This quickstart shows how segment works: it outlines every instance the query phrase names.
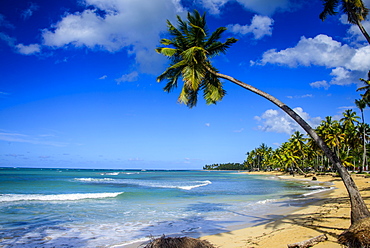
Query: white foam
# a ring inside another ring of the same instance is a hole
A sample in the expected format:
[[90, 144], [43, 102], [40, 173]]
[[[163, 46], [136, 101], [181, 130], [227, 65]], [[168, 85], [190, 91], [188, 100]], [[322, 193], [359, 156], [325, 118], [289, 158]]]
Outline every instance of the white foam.
[[176, 188], [187, 190], [189, 190], [200, 187], [210, 185], [208, 184], [212, 184], [212, 182], [207, 180], [208, 181], [200, 182], [196, 182], [201, 184], [190, 186], [177, 186]]
[[4, 202], [25, 201], [71, 201], [87, 199], [113, 198], [123, 193], [124, 192], [118, 192], [116, 193], [87, 193], [65, 194], [56, 194], [52, 195], [36, 194], [0, 194], [0, 202]]
[[265, 200], [261, 200], [255, 203], [258, 204], [262, 204], [263, 205], [269, 203], [279, 201], [276, 199], [267, 199]]
[[169, 181], [161, 182], [157, 181], [129, 179], [116, 179], [114, 183], [128, 184], [141, 186], [146, 187], [159, 188], [180, 189], [187, 190], [191, 190], [195, 188], [206, 186], [210, 184], [212, 184], [212, 182], [208, 180], [204, 181], [183, 181], [185, 182], [179, 181], [172, 181], [174, 182]]
[[324, 187], [326, 188], [321, 187], [317, 189], [316, 189], [311, 192], [303, 194], [304, 197], [319, 193], [320, 193], [330, 190], [335, 189], [335, 187]]
[[108, 181], [112, 181], [115, 179], [109, 178], [75, 178], [74, 180], [78, 181], [89, 182], [97, 182]]
[[121, 173], [117, 172], [113, 172], [109, 173], [100, 173], [100, 175], [118, 175]]

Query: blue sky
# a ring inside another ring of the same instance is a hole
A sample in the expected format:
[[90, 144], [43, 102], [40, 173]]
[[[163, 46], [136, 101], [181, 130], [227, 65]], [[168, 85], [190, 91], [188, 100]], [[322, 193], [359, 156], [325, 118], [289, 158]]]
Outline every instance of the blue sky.
[[[353, 101], [360, 97], [356, 89], [360, 84], [359, 78], [365, 78], [370, 66], [370, 49], [357, 28], [347, 23], [344, 15], [329, 16], [324, 23], [318, 17], [322, 9], [322, 1], [284, 0], [204, 0], [200, 1], [162, 0], [71, 0], [57, 1], [35, 0], [1, 0], [0, 5], [0, 71], [0, 166], [15, 167], [110, 168], [135, 169], [200, 169], [206, 164], [244, 161], [246, 152], [264, 143], [274, 148], [288, 139], [291, 133], [299, 129], [292, 120], [267, 101], [237, 86], [225, 81], [226, 97], [216, 105], [207, 106], [202, 100], [192, 109], [177, 103], [178, 91], [168, 94], [163, 91], [164, 83], [157, 83], [156, 78], [166, 67], [168, 61], [153, 51], [166, 31], [166, 18], [175, 23], [176, 14], [185, 17], [187, 12], [196, 9], [207, 14], [208, 26], [211, 31], [220, 26], [229, 27], [223, 38], [235, 37], [240, 40], [230, 48], [227, 54], [213, 59], [214, 64], [220, 71], [268, 92], [298, 111], [314, 127], [328, 115], [338, 118], [345, 109], [352, 108], [360, 114]], [[363, 25], [370, 31], [370, 23], [367, 19]], [[370, 0], [365, 0], [365, 5], [370, 6]]]

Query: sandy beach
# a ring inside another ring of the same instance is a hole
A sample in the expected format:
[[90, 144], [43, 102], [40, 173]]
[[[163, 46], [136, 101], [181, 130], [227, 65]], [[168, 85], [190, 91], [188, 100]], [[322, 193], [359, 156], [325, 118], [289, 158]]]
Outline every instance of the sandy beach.
[[[200, 238], [209, 241], [216, 246], [222, 248], [236, 248], [241, 247], [245, 248], [260, 247], [285, 247], [290, 244], [306, 240], [325, 233], [329, 239], [314, 246], [316, 247], [335, 248], [344, 247], [337, 243], [337, 236], [350, 226], [350, 205], [348, 195], [343, 183], [339, 177], [333, 177], [330, 175], [323, 176], [316, 176], [318, 181], [327, 182], [333, 182], [335, 189], [328, 193], [324, 199], [285, 216], [271, 216], [262, 224], [251, 227], [215, 235], [205, 236]], [[352, 175], [367, 205], [370, 206], [370, 178], [366, 178], [362, 175]], [[258, 174], [275, 175], [288, 179], [293, 179], [293, 177], [288, 175], [282, 175], [271, 172], [267, 172]], [[294, 179], [301, 179], [306, 180], [310, 178], [295, 175]]]

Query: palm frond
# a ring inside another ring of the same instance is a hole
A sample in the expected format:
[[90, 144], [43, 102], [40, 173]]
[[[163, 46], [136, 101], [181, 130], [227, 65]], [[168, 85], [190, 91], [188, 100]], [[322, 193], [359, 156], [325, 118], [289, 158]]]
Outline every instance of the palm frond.
[[169, 39], [164, 39], [166, 38], [162, 39], [161, 39], [160, 43], [163, 45], [167, 46], [172, 45], [174, 45], [174, 41]]
[[237, 42], [237, 39], [233, 38], [228, 38], [226, 42], [223, 43], [219, 42], [214, 42], [209, 46], [207, 50], [210, 57], [212, 57], [221, 53], [226, 53], [226, 51], [233, 43]]
[[327, 15], [335, 15], [337, 13], [336, 10], [339, 4], [339, 0], [323, 0], [324, 2], [324, 9], [320, 14], [319, 16], [322, 21], [324, 21], [326, 19]]
[[177, 53], [177, 49], [164, 47], [165, 48], [160, 48], [162, 47], [158, 48], [155, 49], [157, 53], [161, 54], [168, 57], [172, 57], [173, 56]]
[[185, 104], [189, 107], [195, 106], [197, 102], [197, 97], [200, 90], [203, 90], [203, 96], [208, 104], [214, 104], [222, 99], [226, 93], [220, 80], [209, 70], [218, 71], [209, 63], [209, 58], [221, 53], [225, 53], [230, 46], [237, 41], [235, 38], [229, 38], [224, 42], [219, 41], [226, 28], [220, 27], [209, 36], [205, 18], [205, 14], [201, 15], [197, 10], [192, 13], [188, 13], [187, 20], [182, 20], [180, 16], [177, 16], [178, 26], [176, 27], [168, 20], [167, 25], [170, 38], [161, 40], [162, 47], [158, 47], [156, 51], [170, 59], [171, 62], [169, 66], [161, 75], [157, 77], [157, 82], [168, 80], [164, 90], [168, 93], [177, 87], [180, 77], [183, 83], [181, 92], [179, 96], [178, 101]]
[[225, 27], [220, 27], [214, 31], [208, 39], [206, 43], [205, 44], [205, 48], [207, 48], [213, 43], [218, 41], [221, 37], [221, 35], [228, 29]]

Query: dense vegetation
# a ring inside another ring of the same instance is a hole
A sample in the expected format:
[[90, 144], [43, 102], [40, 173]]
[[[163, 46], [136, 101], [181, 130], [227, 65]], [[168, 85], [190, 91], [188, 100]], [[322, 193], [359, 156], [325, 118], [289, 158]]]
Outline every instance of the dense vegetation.
[[[319, 149], [311, 138], [304, 135], [296, 130], [289, 139], [276, 149], [269, 147], [263, 143], [258, 147], [248, 152], [244, 163], [232, 163], [205, 165], [202, 169], [209, 170], [279, 170], [288, 171], [295, 170], [301, 172], [314, 171], [318, 172], [323, 171], [333, 171], [332, 165], [324, 155], [321, 149]], [[328, 115], [315, 130], [325, 141], [341, 160], [342, 163], [350, 170], [358, 170], [356, 171], [368, 170], [367, 159], [370, 149], [369, 139], [370, 135], [370, 127], [352, 110], [347, 110], [343, 112], [343, 117], [339, 120], [334, 120]]]
[[245, 170], [246, 168], [244, 162], [243, 164], [239, 163], [226, 163], [222, 164], [218, 164], [206, 165], [202, 168], [205, 170]]

